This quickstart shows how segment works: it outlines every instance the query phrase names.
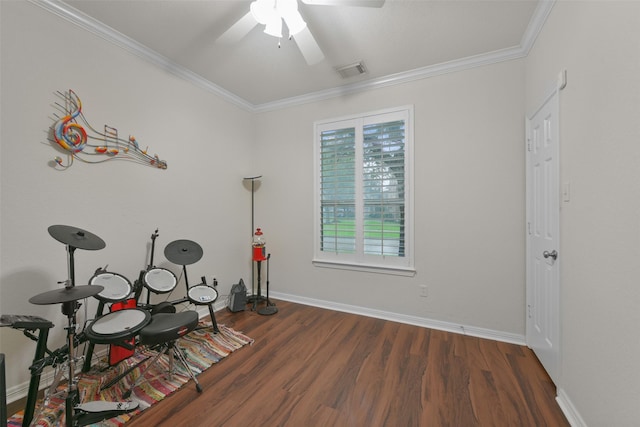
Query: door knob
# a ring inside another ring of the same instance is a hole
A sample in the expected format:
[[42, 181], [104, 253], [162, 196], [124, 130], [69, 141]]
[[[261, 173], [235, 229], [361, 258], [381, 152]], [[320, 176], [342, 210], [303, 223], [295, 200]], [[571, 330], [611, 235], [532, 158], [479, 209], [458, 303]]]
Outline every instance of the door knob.
[[553, 252], [544, 251], [543, 254], [544, 258], [551, 258], [554, 260], [556, 260], [558, 256], [558, 254], [556, 250], [551, 251]]

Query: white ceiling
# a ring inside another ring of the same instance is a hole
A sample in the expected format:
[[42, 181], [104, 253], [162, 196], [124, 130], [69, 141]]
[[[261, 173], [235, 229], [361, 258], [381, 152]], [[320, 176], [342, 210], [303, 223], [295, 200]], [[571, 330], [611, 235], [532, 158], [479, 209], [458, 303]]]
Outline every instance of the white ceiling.
[[[523, 42], [532, 32], [530, 24], [539, 16], [538, 0], [386, 0], [382, 8], [314, 5], [300, 4], [299, 10], [325, 56], [324, 61], [308, 66], [294, 40], [282, 39], [278, 49], [278, 39], [263, 33], [263, 26], [257, 26], [238, 42], [230, 44], [217, 42], [218, 37], [248, 12], [251, 0], [67, 0], [63, 3], [53, 0], [36, 0], [56, 5], [57, 12], [82, 22], [84, 26], [127, 45], [173, 67], [215, 87], [241, 104], [253, 108], [285, 101], [290, 99], [341, 90], [370, 82], [384, 82], [404, 75], [419, 74], [423, 69], [462, 60], [469, 61], [489, 55], [498, 56], [505, 52], [521, 52]], [[367, 68], [367, 74], [344, 79], [336, 72], [336, 68], [362, 60]]]

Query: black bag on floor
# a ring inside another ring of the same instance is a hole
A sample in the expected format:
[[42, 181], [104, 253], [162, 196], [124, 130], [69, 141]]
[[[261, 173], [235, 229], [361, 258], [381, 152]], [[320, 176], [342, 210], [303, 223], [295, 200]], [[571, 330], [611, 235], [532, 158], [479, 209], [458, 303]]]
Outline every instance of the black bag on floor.
[[244, 283], [242, 277], [238, 284], [234, 284], [231, 289], [228, 308], [231, 312], [235, 312], [244, 311], [247, 303], [246, 292], [247, 294], [247, 289]]

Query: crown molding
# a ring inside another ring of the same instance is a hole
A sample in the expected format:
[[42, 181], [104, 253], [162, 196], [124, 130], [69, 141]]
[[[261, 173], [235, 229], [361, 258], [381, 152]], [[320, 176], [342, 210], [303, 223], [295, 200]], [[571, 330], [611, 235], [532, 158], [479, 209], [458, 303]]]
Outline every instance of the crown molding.
[[455, 72], [466, 70], [473, 68], [526, 57], [543, 27], [556, 0], [540, 0], [519, 45], [513, 47], [420, 68], [379, 78], [303, 95], [284, 99], [254, 106], [256, 112], [263, 112], [296, 106], [307, 103], [319, 101], [354, 93], [372, 90]]
[[525, 32], [523, 35], [520, 45], [525, 56], [528, 55], [545, 23], [552, 9], [556, 2], [556, 0], [540, 0]]
[[342, 86], [326, 90], [320, 91], [267, 103], [256, 105], [255, 111], [262, 112], [291, 107], [307, 103], [314, 102], [356, 93], [368, 91], [411, 82], [444, 74], [452, 73], [491, 64], [521, 58], [525, 56], [521, 48], [518, 46], [497, 51], [465, 58], [403, 72], [361, 82]]
[[232, 93], [114, 29], [59, 0], [29, 0], [29, 1], [58, 16], [72, 23], [189, 82], [224, 99], [232, 104], [250, 112], [266, 112], [329, 99], [346, 95], [373, 90], [473, 68], [526, 57], [545, 23], [556, 0], [543, 0], [539, 2], [519, 45], [509, 48], [403, 72], [365, 81], [260, 104], [254, 104]]
[[254, 105], [243, 99], [186, 68], [172, 61], [168, 58], [97, 20], [65, 3], [58, 0], [28, 0], [32, 3], [62, 18], [143, 59], [207, 91], [215, 94], [235, 105], [246, 110], [253, 111]]

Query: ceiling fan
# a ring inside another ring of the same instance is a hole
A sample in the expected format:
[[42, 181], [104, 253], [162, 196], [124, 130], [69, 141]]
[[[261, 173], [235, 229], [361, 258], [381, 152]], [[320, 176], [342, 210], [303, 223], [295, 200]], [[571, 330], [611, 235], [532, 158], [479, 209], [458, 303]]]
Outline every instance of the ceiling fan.
[[[265, 25], [265, 33], [278, 38], [282, 37], [283, 21], [287, 28], [289, 37], [294, 39], [305, 59], [308, 65], [313, 65], [324, 59], [324, 54], [298, 11], [298, 0], [254, 0], [251, 4], [248, 12], [219, 37], [217, 41], [221, 43], [230, 43], [237, 42], [250, 32], [257, 25]], [[381, 8], [386, 0], [301, 0], [303, 4], [312, 5], [369, 7]]]

